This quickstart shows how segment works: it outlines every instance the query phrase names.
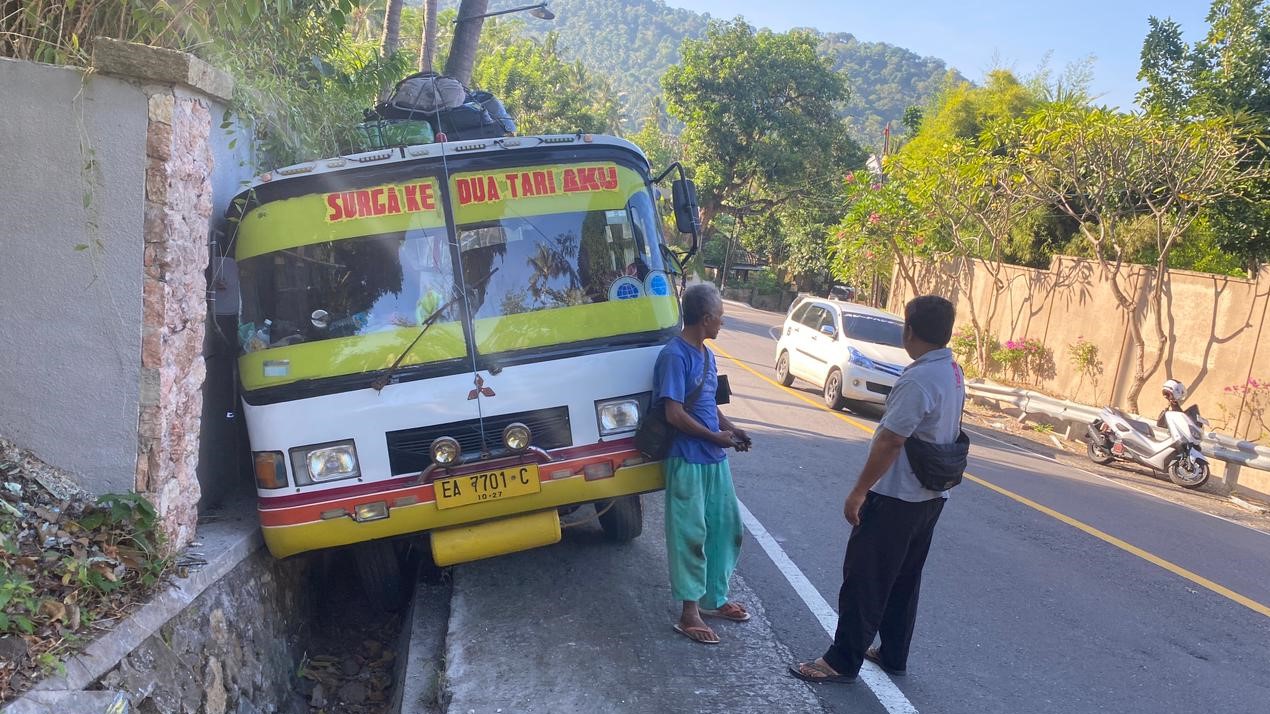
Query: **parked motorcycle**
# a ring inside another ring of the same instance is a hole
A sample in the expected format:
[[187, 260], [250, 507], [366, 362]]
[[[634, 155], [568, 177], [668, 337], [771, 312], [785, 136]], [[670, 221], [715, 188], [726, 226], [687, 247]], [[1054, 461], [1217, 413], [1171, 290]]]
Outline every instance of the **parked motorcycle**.
[[1196, 489], [1203, 485], [1209, 477], [1209, 462], [1200, 449], [1202, 434], [1200, 423], [1207, 424], [1196, 412], [1168, 410], [1162, 416], [1169, 434], [1163, 439], [1157, 438], [1150, 424], [1133, 418], [1118, 408], [1107, 406], [1088, 428], [1087, 457], [1096, 464], [1107, 464], [1117, 460], [1131, 461], [1165, 473], [1173, 483], [1188, 489]]

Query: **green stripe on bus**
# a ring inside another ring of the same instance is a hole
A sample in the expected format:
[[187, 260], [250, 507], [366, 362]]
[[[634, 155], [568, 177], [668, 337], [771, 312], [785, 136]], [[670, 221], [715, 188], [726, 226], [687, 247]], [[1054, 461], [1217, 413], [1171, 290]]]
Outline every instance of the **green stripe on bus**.
[[[475, 321], [476, 340], [480, 354], [491, 354], [601, 339], [621, 335], [655, 331], [675, 326], [679, 320], [677, 300], [672, 296], [652, 296], [628, 300], [610, 301], [479, 319]], [[388, 368], [418, 334], [417, 328], [395, 328], [360, 336], [330, 339], [257, 351], [240, 356], [239, 364], [244, 389], [252, 390], [304, 380], [369, 372]], [[404, 367], [466, 356], [459, 323], [439, 323], [434, 325], [402, 361]], [[286, 375], [265, 377], [266, 362], [274, 362], [270, 369], [281, 370], [280, 360], [289, 362]]]
[[476, 343], [480, 354], [491, 354], [585, 341], [620, 335], [654, 331], [674, 326], [678, 321], [678, 307], [675, 298], [667, 296], [610, 301], [480, 319], [475, 322]]
[[[401, 327], [359, 336], [337, 338], [260, 350], [242, 355], [239, 359], [240, 376], [244, 389], [251, 390], [305, 380], [360, 373], [386, 369], [402, 354], [419, 333], [419, 327]], [[436, 323], [402, 360], [401, 366], [405, 367], [462, 357], [467, 354], [460, 323]], [[273, 362], [271, 369], [282, 370], [281, 360], [288, 362], [285, 375], [266, 377], [265, 372], [266, 362]]]
[[[363, 236], [445, 226], [444, 215], [440, 208], [437, 181], [431, 177], [404, 184], [385, 185], [345, 192], [317, 193], [269, 202], [248, 212], [238, 229], [235, 259], [239, 261], [267, 253], [307, 245]], [[378, 192], [380, 210], [388, 210], [382, 198], [389, 190], [396, 193], [394, 206], [400, 213], [330, 220], [332, 215], [343, 215], [335, 206], [344, 206], [344, 194], [348, 193], [354, 206], [357, 202], [357, 195]], [[420, 186], [429, 186], [432, 210], [419, 210], [414, 189]]]

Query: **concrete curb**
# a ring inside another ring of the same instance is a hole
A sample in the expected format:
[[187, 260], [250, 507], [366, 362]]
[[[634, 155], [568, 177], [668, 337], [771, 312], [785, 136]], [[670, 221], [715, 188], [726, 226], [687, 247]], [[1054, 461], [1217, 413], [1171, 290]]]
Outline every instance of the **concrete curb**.
[[40, 681], [33, 689], [3, 708], [3, 714], [75, 714], [82, 711], [102, 714], [115, 695], [110, 692], [87, 692], [83, 690], [112, 670], [130, 653], [183, 610], [208, 588], [230, 572], [264, 544], [253, 512], [227, 509], [208, 518], [208, 522], [198, 526], [195, 537], [201, 544], [197, 551], [207, 556], [208, 563], [155, 596], [146, 604], [64, 663], [65, 671]]
[[416, 588], [410, 611], [409, 625], [405, 630], [409, 644], [401, 653], [406, 664], [402, 676], [402, 685], [396, 711], [402, 714], [423, 714], [443, 711], [441, 699], [443, 692], [444, 663], [441, 656], [445, 648], [450, 610], [448, 605], [452, 591], [448, 584], [430, 584], [416, 581]]

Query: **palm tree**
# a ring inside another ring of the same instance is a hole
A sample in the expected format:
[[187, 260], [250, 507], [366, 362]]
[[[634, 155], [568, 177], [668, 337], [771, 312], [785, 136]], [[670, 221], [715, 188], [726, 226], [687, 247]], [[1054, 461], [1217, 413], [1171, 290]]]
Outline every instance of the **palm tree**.
[[420, 52], [418, 66], [420, 71], [433, 71], [433, 60], [437, 38], [437, 22], [438, 0], [423, 0], [422, 8], [423, 18], [423, 25]]
[[[470, 83], [484, 18], [478, 16], [484, 15], [488, 9], [488, 0], [461, 0], [450, 52], [445, 67], [444, 73], [457, 79], [465, 85]], [[466, 20], [462, 18], [476, 18]]]
[[388, 0], [385, 15], [384, 26], [381, 43], [383, 57], [389, 57], [396, 52], [400, 45], [400, 34], [401, 14], [404, 0]]

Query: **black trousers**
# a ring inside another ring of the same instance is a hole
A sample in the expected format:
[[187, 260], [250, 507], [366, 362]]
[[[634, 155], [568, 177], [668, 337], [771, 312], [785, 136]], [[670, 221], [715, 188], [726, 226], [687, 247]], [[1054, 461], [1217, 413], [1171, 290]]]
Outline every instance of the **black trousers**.
[[839, 674], [856, 674], [862, 665], [864, 654], [878, 633], [881, 639], [881, 658], [888, 668], [905, 670], [915, 622], [923, 567], [930, 547], [935, 526], [946, 499], [938, 498], [922, 502], [910, 502], [869, 492], [861, 509], [861, 524], [853, 529], [846, 550], [838, 607], [839, 618], [833, 644], [822, 657]]

